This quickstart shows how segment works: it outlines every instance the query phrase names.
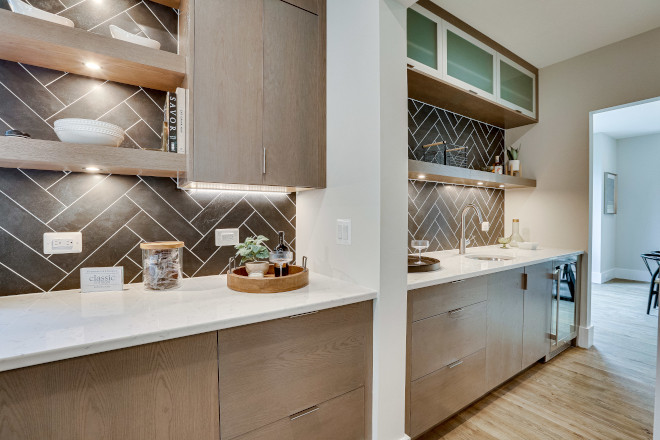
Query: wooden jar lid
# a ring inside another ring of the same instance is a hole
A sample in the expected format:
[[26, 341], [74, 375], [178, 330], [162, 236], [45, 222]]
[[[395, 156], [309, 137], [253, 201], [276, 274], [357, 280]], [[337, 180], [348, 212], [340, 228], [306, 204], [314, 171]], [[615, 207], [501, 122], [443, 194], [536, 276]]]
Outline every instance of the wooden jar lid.
[[161, 242], [150, 242], [140, 243], [140, 248], [143, 249], [154, 250], [175, 249], [180, 248], [184, 246], [184, 242], [178, 241], [163, 241]]

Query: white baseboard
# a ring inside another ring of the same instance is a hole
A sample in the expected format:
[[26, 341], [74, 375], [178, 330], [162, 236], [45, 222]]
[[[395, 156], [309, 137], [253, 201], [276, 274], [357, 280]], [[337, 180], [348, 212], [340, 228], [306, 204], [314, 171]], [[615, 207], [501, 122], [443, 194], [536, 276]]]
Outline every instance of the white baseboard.
[[578, 329], [577, 346], [583, 348], [588, 349], [593, 345], [594, 333], [594, 326], [593, 325], [586, 327], [580, 326]]
[[651, 276], [648, 271], [644, 270], [639, 270], [620, 268], [616, 268], [616, 278], [635, 281], [650, 282], [651, 280]]
[[412, 440], [410, 439], [412, 438], [407, 435], [403, 435], [405, 436], [400, 439], [403, 440]]
[[605, 283], [615, 278], [617, 278], [616, 273], [617, 269], [615, 268], [602, 272], [592, 272], [592, 282], [599, 284]]

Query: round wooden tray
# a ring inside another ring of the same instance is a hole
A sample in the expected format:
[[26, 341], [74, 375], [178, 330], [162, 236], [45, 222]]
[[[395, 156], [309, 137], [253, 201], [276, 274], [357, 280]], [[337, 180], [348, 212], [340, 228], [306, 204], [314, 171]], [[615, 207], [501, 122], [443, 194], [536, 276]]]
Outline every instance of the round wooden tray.
[[274, 265], [270, 265], [269, 270], [264, 278], [251, 278], [247, 276], [247, 272], [244, 266], [236, 268], [230, 271], [227, 276], [227, 284], [230, 289], [241, 292], [250, 293], [274, 293], [285, 292], [299, 289], [309, 285], [309, 271], [301, 266], [289, 265], [289, 275], [282, 277], [275, 277], [274, 272]]
[[419, 261], [419, 257], [415, 255], [408, 255], [408, 273], [436, 271], [441, 268], [440, 260], [430, 257], [422, 256], [421, 259], [424, 264], [420, 265], [414, 263]]

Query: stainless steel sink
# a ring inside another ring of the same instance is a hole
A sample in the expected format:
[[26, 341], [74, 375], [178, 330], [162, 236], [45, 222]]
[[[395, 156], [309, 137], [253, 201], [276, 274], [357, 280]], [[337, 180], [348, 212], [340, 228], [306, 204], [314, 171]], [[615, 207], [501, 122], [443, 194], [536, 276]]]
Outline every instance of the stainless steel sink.
[[465, 255], [466, 258], [475, 260], [484, 261], [509, 261], [514, 259], [514, 257], [506, 256], [484, 255]]

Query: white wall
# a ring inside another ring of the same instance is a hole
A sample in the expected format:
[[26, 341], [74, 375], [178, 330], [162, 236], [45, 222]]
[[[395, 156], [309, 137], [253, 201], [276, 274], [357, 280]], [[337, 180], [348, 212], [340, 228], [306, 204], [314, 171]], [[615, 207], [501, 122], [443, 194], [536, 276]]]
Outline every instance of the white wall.
[[592, 281], [598, 283], [604, 283], [616, 277], [616, 265], [615, 261], [616, 251], [616, 236], [617, 214], [604, 214], [604, 172], [617, 173], [617, 141], [606, 134], [599, 133], [594, 135], [593, 142], [593, 202], [593, 228], [592, 232], [594, 239], [592, 247]]
[[622, 139], [618, 141], [617, 157], [618, 167], [618, 209], [616, 229], [616, 264], [618, 277], [633, 280], [650, 281], [650, 276], [640, 257], [642, 253], [660, 249], [660, 194], [659, 190], [660, 164], [660, 134]]
[[[297, 200], [297, 244], [299, 255], [308, 255], [310, 268], [314, 271], [377, 289], [380, 295], [374, 304], [374, 347], [373, 438], [380, 440], [399, 440], [404, 438], [406, 302], [407, 154], [405, 146], [407, 133], [405, 7], [393, 0], [331, 0], [327, 2], [328, 16], [327, 73], [327, 189], [299, 193]], [[335, 221], [339, 218], [352, 218], [352, 246], [335, 245]]]
[[[513, 218], [521, 218], [521, 228], [529, 228], [530, 238], [546, 246], [588, 249], [590, 188], [589, 182], [590, 112], [614, 106], [660, 96], [660, 57], [655, 55], [660, 44], [660, 28], [634, 37], [542, 69], [539, 73], [539, 123], [533, 126], [507, 130], [506, 139], [507, 146], [521, 139], [523, 146], [521, 159], [526, 176], [537, 179], [537, 188], [508, 191], [505, 200], [505, 217], [508, 225]], [[583, 346], [589, 340], [590, 318], [590, 297], [583, 295], [580, 305], [580, 342]], [[584, 264], [582, 290], [587, 290], [591, 269]]]

